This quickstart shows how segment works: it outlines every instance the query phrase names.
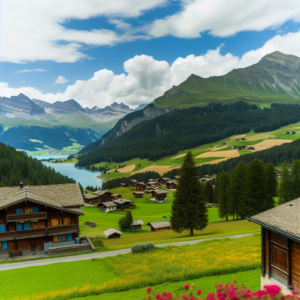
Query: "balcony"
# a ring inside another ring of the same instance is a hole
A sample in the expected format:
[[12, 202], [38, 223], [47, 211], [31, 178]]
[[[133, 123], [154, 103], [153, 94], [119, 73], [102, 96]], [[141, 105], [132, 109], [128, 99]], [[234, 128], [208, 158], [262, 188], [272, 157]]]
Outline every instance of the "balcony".
[[74, 224], [75, 225], [65, 225], [61, 226], [49, 227], [47, 228], [48, 232], [48, 236], [63, 234], [72, 233], [78, 232], [78, 225]]
[[0, 233], [0, 241], [4, 241], [13, 240], [15, 239], [15, 234], [14, 230], [13, 232], [8, 232], [10, 231], [6, 232]]
[[7, 215], [6, 218], [7, 223], [9, 222], [24, 221], [39, 220], [43, 219], [47, 219], [47, 213], [45, 212], [39, 212], [37, 213], [25, 214], [21, 214]]
[[41, 237], [46, 236], [47, 234], [47, 228], [42, 228], [38, 229], [32, 229], [26, 230], [16, 231], [16, 239], [30, 238]]

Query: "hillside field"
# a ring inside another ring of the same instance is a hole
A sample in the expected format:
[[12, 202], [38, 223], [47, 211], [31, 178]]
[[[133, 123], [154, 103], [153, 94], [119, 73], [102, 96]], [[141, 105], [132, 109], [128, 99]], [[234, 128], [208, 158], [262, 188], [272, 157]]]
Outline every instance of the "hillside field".
[[[121, 163], [107, 162], [103, 162], [93, 165], [96, 167], [102, 167], [106, 166], [111, 169], [107, 174], [103, 174], [99, 177], [104, 181], [117, 178], [126, 177], [133, 175], [136, 173], [142, 173], [148, 171], [155, 171], [162, 175], [174, 168], [178, 168], [181, 166], [187, 151], [191, 151], [197, 166], [210, 163], [211, 164], [218, 163], [225, 160], [243, 155], [254, 152], [248, 149], [242, 150], [230, 150], [235, 146], [239, 146], [244, 145], [248, 147], [252, 146], [256, 149], [253, 151], [259, 151], [267, 149], [277, 145], [291, 142], [300, 138], [300, 122], [297, 122], [280, 128], [280, 129], [273, 131], [261, 133], [255, 133], [252, 131], [246, 134], [232, 136], [213, 143], [202, 145], [198, 147], [179, 152], [175, 155], [164, 157], [154, 162], [147, 159], [136, 158]], [[296, 135], [286, 135], [285, 132], [290, 132], [295, 131]], [[247, 140], [236, 141], [236, 138], [242, 138], [243, 136]], [[130, 171], [125, 170], [130, 165]], [[222, 141], [226, 143], [226, 145], [221, 145]], [[126, 165], [124, 169], [118, 167]]]

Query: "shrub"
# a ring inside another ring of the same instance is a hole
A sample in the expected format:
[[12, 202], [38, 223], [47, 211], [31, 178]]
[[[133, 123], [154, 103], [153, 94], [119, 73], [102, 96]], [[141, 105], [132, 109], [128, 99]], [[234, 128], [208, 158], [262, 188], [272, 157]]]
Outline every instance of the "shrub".
[[119, 220], [119, 227], [121, 231], [127, 230], [131, 224], [129, 224], [128, 219], [125, 217], [127, 216], [123, 217]]
[[98, 237], [91, 238], [91, 240], [94, 245], [97, 249], [103, 247], [103, 245], [104, 247], [103, 242], [100, 236], [96, 236]]
[[148, 251], [148, 252], [152, 250], [155, 246], [154, 245], [152, 242], [147, 242], [145, 243], [137, 243], [133, 246], [131, 248], [132, 253], [137, 253], [144, 252]]

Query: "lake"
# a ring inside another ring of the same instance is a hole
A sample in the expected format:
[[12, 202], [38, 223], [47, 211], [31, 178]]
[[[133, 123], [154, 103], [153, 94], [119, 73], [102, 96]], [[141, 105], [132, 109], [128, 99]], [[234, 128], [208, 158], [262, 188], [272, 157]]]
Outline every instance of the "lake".
[[87, 185], [95, 187], [96, 185], [98, 188], [102, 186], [101, 180], [95, 176], [99, 176], [102, 172], [93, 172], [86, 170], [78, 168], [75, 168], [74, 164], [68, 163], [43, 163], [44, 165], [49, 166], [53, 168], [58, 172], [59, 172], [64, 175], [70, 177], [74, 179], [78, 182], [84, 187], [85, 189]]
[[63, 154], [61, 155], [30, 155], [30, 156], [39, 160], [46, 160], [51, 158], [56, 159], [65, 159], [71, 154]]

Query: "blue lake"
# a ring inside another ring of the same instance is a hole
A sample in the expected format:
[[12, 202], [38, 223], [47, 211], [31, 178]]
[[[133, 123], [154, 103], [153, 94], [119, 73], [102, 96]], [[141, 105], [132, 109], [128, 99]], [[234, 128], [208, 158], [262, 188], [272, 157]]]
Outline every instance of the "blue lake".
[[78, 181], [85, 189], [88, 185], [93, 187], [97, 186], [98, 188], [102, 186], [101, 180], [95, 176], [99, 176], [102, 172], [93, 172], [78, 168], [75, 168], [74, 164], [68, 163], [43, 163], [44, 165], [49, 166], [53, 168], [58, 172], [59, 172], [64, 175], [75, 179], [77, 183]]
[[51, 158], [56, 159], [64, 159], [68, 157], [70, 155], [68, 154], [64, 154], [60, 155], [32, 155], [30, 156], [39, 160], [46, 160]]

